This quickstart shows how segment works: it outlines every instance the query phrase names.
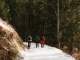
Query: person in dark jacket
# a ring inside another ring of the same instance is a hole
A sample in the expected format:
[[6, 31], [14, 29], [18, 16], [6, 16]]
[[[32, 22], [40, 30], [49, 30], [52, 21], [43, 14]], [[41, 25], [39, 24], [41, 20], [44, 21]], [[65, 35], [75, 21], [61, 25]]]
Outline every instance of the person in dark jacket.
[[39, 45], [40, 40], [39, 36], [36, 36], [35, 39], [36, 44], [36, 48], [40, 46]]
[[29, 34], [28, 38], [27, 36], [28, 44], [28, 49], [29, 49], [31, 45], [32, 39], [31, 35]]
[[43, 36], [42, 36], [40, 41], [41, 45], [41, 48], [45, 47], [44, 46], [45, 41], [45, 37]]

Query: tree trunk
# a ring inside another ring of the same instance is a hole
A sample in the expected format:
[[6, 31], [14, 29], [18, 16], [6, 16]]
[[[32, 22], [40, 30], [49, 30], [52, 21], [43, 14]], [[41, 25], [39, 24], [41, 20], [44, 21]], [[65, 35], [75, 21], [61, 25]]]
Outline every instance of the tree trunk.
[[57, 0], [57, 36], [58, 44], [58, 48], [60, 48], [60, 44], [59, 37], [59, 0]]

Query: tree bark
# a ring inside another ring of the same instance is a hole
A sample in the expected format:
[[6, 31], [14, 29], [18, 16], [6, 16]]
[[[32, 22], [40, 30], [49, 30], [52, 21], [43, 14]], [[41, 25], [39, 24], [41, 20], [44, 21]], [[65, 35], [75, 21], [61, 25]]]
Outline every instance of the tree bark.
[[60, 48], [60, 44], [59, 37], [59, 0], [57, 0], [57, 36], [58, 44], [58, 48]]

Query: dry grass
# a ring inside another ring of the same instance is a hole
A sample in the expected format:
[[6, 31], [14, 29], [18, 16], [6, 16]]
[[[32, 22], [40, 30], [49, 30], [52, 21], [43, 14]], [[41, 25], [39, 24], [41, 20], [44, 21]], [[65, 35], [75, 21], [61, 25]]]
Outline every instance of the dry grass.
[[[12, 58], [16, 57], [17, 54], [20, 50], [24, 49], [25, 46], [24, 45], [22, 40], [17, 33], [10, 25], [8, 25], [6, 22], [3, 21], [0, 19], [0, 24], [1, 24], [1, 21], [3, 25], [0, 25], [0, 60], [12, 60]], [[5, 25], [3, 26], [3, 25]], [[4, 27], [5, 26], [5, 27]]]
[[73, 53], [72, 55], [75, 59], [76, 57], [76, 60], [80, 60], [80, 54], [76, 53]]
[[[75, 47], [74, 46], [71, 56], [73, 57], [77, 60], [80, 60], [80, 53], [79, 53], [77, 48]], [[66, 53], [69, 54], [68, 49], [67, 45], [66, 47], [65, 45], [62, 50], [64, 50], [62, 51]]]

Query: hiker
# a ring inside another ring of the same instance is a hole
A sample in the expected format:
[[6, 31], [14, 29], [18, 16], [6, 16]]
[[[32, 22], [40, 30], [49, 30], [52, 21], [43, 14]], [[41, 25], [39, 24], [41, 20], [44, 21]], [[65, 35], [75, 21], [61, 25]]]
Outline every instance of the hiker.
[[44, 46], [45, 41], [45, 37], [43, 36], [42, 36], [40, 41], [41, 45], [41, 48], [45, 47]]
[[35, 39], [36, 44], [36, 48], [40, 46], [39, 45], [40, 40], [39, 36], [36, 36]]
[[29, 34], [28, 38], [27, 36], [28, 44], [28, 49], [29, 49], [31, 45], [32, 39], [31, 35]]

